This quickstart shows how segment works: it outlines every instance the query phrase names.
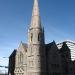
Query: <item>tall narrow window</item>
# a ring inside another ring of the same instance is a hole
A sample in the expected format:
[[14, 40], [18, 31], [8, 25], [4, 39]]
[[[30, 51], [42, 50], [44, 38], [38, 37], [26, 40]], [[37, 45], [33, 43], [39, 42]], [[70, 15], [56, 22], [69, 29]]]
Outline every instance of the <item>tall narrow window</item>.
[[19, 53], [18, 56], [18, 65], [20, 62]]
[[20, 54], [20, 64], [22, 59], [21, 58], [21, 51]]
[[40, 41], [40, 34], [38, 34], [38, 41]]
[[33, 38], [33, 34], [31, 32], [31, 42]]
[[22, 58], [21, 62], [23, 65], [23, 52], [21, 55], [21, 60]]

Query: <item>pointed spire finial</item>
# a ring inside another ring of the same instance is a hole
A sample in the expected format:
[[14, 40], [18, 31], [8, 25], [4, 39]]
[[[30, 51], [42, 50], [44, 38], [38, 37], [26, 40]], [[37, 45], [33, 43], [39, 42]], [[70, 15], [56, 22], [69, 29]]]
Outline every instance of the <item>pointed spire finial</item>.
[[32, 16], [37, 16], [38, 15], [39, 17], [39, 9], [38, 4], [38, 0], [34, 0], [34, 3]]
[[32, 14], [31, 24], [31, 28], [41, 27], [41, 24], [39, 12], [38, 0], [34, 0], [34, 2]]

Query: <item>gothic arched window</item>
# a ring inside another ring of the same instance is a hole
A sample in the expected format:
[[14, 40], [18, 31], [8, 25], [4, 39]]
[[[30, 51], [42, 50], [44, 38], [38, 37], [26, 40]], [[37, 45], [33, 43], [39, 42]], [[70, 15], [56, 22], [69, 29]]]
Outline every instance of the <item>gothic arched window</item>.
[[38, 41], [40, 41], [40, 32], [38, 35]]
[[20, 52], [20, 59], [19, 57], [20, 61], [20, 64], [23, 64], [23, 54], [24, 53]]
[[20, 62], [20, 57], [18, 53], [18, 65]]
[[33, 34], [31, 32], [31, 38], [30, 38], [32, 42], [33, 37]]
[[20, 64], [21, 62], [21, 51], [20, 53]]

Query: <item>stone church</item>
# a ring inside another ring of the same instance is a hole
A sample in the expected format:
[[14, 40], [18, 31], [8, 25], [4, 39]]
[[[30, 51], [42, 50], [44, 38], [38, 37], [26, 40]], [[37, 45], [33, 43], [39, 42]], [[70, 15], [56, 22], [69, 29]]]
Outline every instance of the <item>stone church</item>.
[[[39, 13], [38, 0], [34, 0], [34, 3], [33, 8], [31, 21], [30, 26], [28, 30], [28, 44], [26, 44], [22, 42], [20, 44], [18, 48], [19, 49], [17, 49], [14, 51], [13, 52], [10, 56], [9, 59], [9, 75], [75, 75], [75, 61], [71, 61], [71, 49], [68, 47], [67, 42], [68, 42], [70, 41], [65, 41], [60, 44], [56, 44], [55, 41], [52, 42], [48, 44], [45, 44], [44, 32], [44, 28], [41, 24], [40, 15]], [[74, 47], [75, 47], [75, 43], [73, 43]], [[73, 49], [75, 50], [75, 48]]]

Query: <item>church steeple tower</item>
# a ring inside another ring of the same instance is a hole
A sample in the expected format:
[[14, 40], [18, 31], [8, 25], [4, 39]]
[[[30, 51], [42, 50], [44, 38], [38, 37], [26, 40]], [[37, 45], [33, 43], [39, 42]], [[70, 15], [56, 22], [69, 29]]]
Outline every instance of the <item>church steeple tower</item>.
[[46, 75], [46, 59], [45, 50], [44, 35], [44, 31], [41, 25], [40, 14], [39, 13], [38, 0], [34, 0], [34, 3], [33, 8], [31, 21], [30, 26], [28, 32], [28, 47], [27, 62], [27, 72], [28, 74], [26, 75]]
[[39, 44], [38, 43], [40, 44], [43, 43], [44, 45], [44, 33], [43, 29], [41, 25], [41, 21], [40, 17], [38, 4], [38, 0], [34, 0], [34, 3], [33, 8], [31, 21], [29, 29], [29, 33], [28, 37], [29, 35], [28, 41], [29, 39], [29, 43]]

